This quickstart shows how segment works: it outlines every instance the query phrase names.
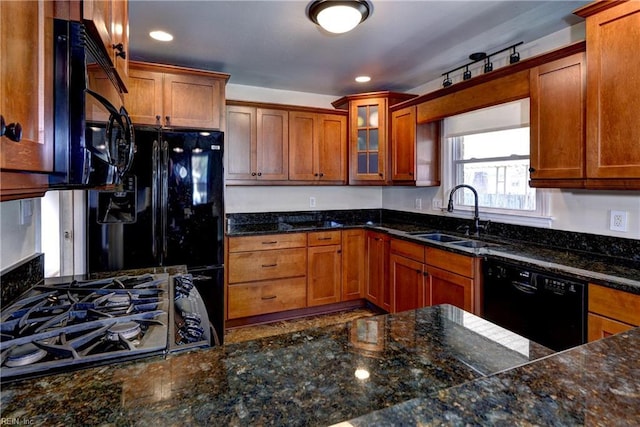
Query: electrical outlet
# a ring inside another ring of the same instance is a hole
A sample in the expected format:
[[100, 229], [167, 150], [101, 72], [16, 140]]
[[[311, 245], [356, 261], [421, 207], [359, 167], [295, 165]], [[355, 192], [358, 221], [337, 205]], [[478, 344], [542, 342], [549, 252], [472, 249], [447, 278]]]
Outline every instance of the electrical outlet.
[[420, 210], [422, 210], [422, 199], [420, 198], [416, 198], [415, 201], [415, 209]]
[[441, 210], [442, 208], [442, 200], [440, 199], [433, 199], [432, 202], [432, 209], [435, 210]]
[[309, 207], [311, 208], [315, 208], [316, 206], [316, 198], [312, 196], [310, 197], [309, 198]]
[[610, 227], [609, 225], [610, 230], [614, 231], [627, 232], [627, 211], [616, 211], [612, 210], [610, 213]]

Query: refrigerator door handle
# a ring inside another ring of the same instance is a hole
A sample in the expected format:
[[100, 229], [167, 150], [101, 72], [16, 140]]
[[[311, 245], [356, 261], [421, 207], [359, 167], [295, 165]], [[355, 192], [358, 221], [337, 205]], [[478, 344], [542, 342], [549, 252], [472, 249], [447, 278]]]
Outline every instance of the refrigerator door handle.
[[158, 204], [159, 190], [158, 186], [160, 159], [159, 160], [160, 151], [158, 141], [153, 141], [152, 158], [152, 193], [151, 197], [152, 209], [152, 254], [156, 261], [158, 257], [157, 238], [156, 236], [158, 220], [157, 216], [158, 212]]
[[168, 201], [168, 182], [169, 150], [168, 142], [163, 140], [162, 147], [162, 160], [163, 164], [161, 169], [162, 173], [161, 177], [162, 187], [161, 210], [161, 234], [162, 244], [163, 264], [168, 255], [167, 234]]

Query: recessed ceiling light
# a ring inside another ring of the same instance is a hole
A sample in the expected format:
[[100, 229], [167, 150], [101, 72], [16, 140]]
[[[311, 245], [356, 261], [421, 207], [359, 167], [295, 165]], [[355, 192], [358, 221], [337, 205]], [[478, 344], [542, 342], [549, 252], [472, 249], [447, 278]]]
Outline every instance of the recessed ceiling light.
[[364, 76], [357, 76], [355, 79], [356, 82], [361, 83], [365, 83], [370, 81], [372, 77], [363, 75]]
[[150, 37], [156, 40], [161, 41], [167, 42], [173, 40], [173, 35], [170, 34], [166, 32], [158, 30], [159, 31], [153, 31], [149, 33]]

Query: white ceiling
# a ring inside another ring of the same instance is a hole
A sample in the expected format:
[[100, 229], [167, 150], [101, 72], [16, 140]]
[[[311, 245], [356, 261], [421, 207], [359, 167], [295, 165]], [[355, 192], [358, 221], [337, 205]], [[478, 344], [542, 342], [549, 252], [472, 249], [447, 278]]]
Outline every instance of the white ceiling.
[[[369, 18], [352, 32], [336, 36], [322, 31], [307, 18], [305, 12], [310, 1], [219, 1], [175, 1], [130, 0], [130, 59], [202, 68], [232, 74], [229, 83], [340, 96], [351, 93], [384, 90], [406, 91], [438, 78], [444, 72], [469, 62], [468, 54], [479, 51], [492, 52], [522, 41], [528, 43], [581, 21], [571, 12], [590, 1], [489, 1], [471, 0], [433, 1], [371, 0], [373, 11]], [[176, 37], [172, 43], [161, 43], [149, 38], [148, 33], [156, 28], [168, 31]], [[367, 73], [373, 79], [364, 85], [354, 83], [354, 76]]]

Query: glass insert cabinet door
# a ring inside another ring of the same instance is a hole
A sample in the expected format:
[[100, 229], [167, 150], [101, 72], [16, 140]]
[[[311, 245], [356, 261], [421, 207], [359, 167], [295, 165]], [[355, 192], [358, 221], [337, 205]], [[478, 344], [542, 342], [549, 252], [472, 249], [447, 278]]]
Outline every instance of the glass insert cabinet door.
[[363, 180], [384, 181], [385, 173], [386, 133], [386, 99], [368, 99], [353, 102], [350, 109], [352, 123], [350, 127], [351, 131], [352, 156], [351, 161], [351, 178], [357, 180]]

